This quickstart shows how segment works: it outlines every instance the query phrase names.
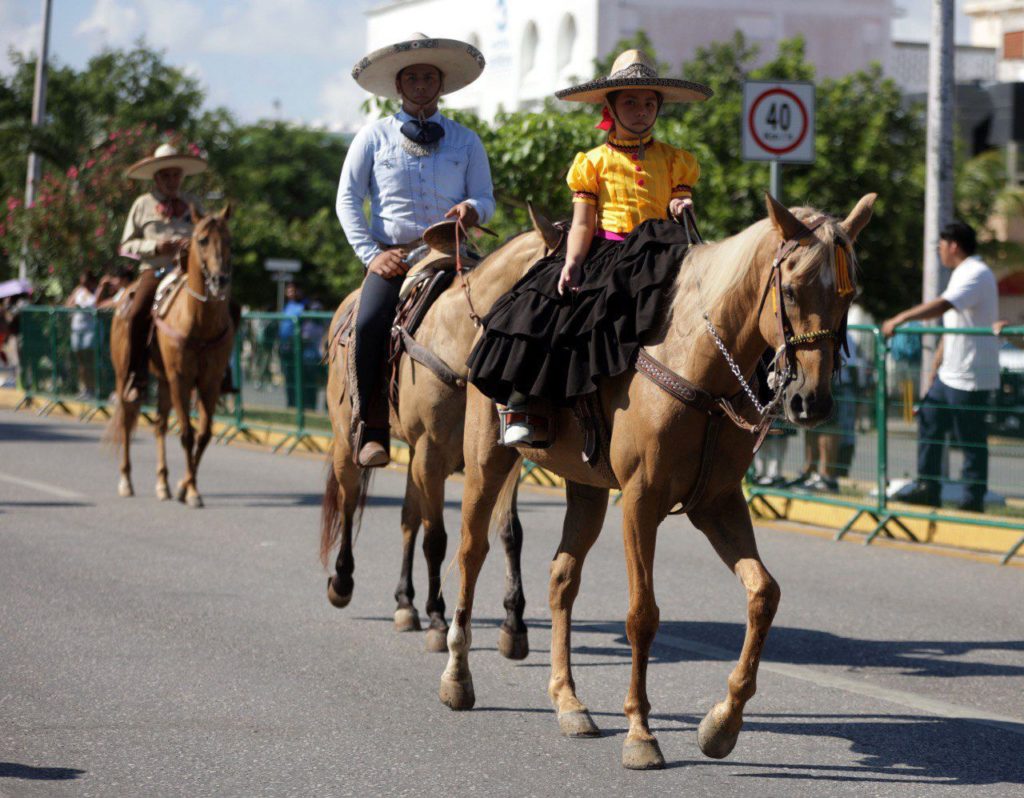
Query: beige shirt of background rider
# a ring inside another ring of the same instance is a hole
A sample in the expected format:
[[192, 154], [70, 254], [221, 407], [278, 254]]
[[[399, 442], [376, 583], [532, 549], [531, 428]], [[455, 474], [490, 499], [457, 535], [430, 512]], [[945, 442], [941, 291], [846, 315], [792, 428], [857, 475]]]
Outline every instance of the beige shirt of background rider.
[[139, 270], [150, 269], [160, 270], [173, 264], [173, 254], [158, 254], [159, 245], [167, 240], [190, 239], [194, 225], [187, 205], [192, 204], [199, 213], [203, 212], [197, 198], [187, 193], [180, 193], [177, 199], [181, 202], [169, 201], [159, 190], [155, 189], [138, 197], [132, 205], [122, 237], [119, 254], [139, 261]]

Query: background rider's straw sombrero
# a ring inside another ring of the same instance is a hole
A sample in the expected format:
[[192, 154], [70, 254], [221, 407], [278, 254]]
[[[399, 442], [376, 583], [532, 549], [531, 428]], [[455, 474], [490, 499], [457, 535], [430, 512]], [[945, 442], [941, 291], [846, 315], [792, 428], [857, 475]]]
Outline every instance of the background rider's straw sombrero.
[[185, 176], [198, 174], [206, 170], [207, 164], [203, 158], [189, 154], [182, 154], [172, 145], [164, 143], [157, 147], [153, 155], [142, 159], [131, 166], [126, 171], [126, 177], [138, 180], [145, 180], [152, 179], [156, 172], [163, 169], [176, 168], [182, 169]]
[[395, 88], [395, 77], [403, 68], [416, 64], [429, 64], [437, 67], [444, 74], [443, 94], [452, 93], [468, 85], [478, 78], [485, 66], [485, 59], [476, 47], [458, 40], [430, 38], [421, 33], [415, 33], [407, 40], [376, 50], [359, 61], [352, 69], [352, 76], [362, 88], [375, 95], [393, 99], [401, 99]]
[[680, 79], [660, 78], [655, 64], [645, 52], [633, 49], [625, 51], [616, 58], [609, 75], [556, 93], [557, 98], [565, 101], [595, 103], [603, 102], [609, 92], [627, 89], [648, 89], [661, 93], [665, 102], [692, 102], [703, 101], [712, 96], [713, 91], [705, 85]]

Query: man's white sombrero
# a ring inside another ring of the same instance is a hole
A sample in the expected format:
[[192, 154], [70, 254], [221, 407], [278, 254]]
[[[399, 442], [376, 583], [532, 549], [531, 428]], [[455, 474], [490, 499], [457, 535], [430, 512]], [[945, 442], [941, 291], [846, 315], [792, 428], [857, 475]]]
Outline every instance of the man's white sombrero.
[[656, 65], [645, 52], [633, 49], [625, 51], [617, 57], [612, 66], [610, 75], [567, 89], [556, 92], [556, 97], [564, 101], [594, 103], [603, 102], [609, 92], [628, 89], [645, 89], [659, 92], [665, 102], [691, 102], [704, 101], [713, 95], [713, 91], [705, 85], [681, 79], [662, 78], [658, 76]]
[[478, 78], [485, 66], [485, 59], [476, 47], [458, 40], [430, 38], [421, 33], [415, 33], [407, 40], [376, 50], [359, 61], [352, 69], [352, 76], [361, 87], [374, 95], [394, 99], [401, 99], [395, 87], [395, 78], [403, 68], [417, 64], [428, 64], [437, 67], [444, 75], [442, 94], [452, 93], [468, 85]]
[[145, 180], [152, 179], [156, 172], [165, 169], [175, 168], [182, 169], [185, 176], [198, 174], [206, 170], [207, 164], [203, 158], [189, 154], [182, 154], [173, 145], [164, 143], [157, 147], [153, 155], [142, 159], [131, 166], [126, 171], [126, 177], [138, 180]]

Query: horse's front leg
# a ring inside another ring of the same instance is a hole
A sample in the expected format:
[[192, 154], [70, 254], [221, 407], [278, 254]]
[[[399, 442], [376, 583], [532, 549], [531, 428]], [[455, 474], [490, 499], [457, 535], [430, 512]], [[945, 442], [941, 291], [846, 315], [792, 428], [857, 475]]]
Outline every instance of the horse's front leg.
[[600, 733], [586, 706], [578, 699], [571, 671], [571, 621], [573, 605], [581, 585], [583, 564], [586, 556], [601, 531], [608, 503], [608, 490], [569, 482], [566, 489], [567, 507], [559, 549], [552, 563], [549, 594], [552, 622], [551, 649], [551, 673], [548, 690], [563, 734], [570, 737], [594, 737]]
[[420, 492], [413, 475], [417, 455], [414, 449], [411, 453], [412, 459], [407, 477], [406, 492], [401, 513], [402, 557], [400, 577], [394, 595], [397, 604], [394, 616], [395, 629], [400, 632], [421, 630], [420, 618], [414, 604], [415, 591], [413, 583], [413, 571], [416, 549], [415, 545], [421, 522]]
[[171, 401], [180, 427], [180, 442], [184, 453], [185, 469], [182, 479], [177, 483], [176, 494], [176, 499], [181, 502], [185, 502], [194, 477], [193, 458], [195, 439], [195, 431], [192, 425], [190, 411], [191, 387], [186, 380], [179, 376], [169, 377]]
[[763, 565], [757, 549], [749, 513], [741, 489], [737, 488], [723, 499], [716, 499], [713, 510], [703, 508], [698, 512], [690, 512], [690, 519], [707, 537], [723, 561], [739, 578], [747, 593], [747, 621], [745, 637], [740, 657], [728, 680], [728, 696], [709, 711], [699, 726], [698, 741], [703, 754], [713, 758], [723, 758], [733, 750], [743, 723], [744, 706], [756, 692], [756, 675], [765, 641], [781, 597], [780, 587]]
[[515, 469], [519, 461], [519, 453], [495, 443], [498, 434], [493, 403], [471, 387], [469, 393], [464, 451], [466, 458], [466, 480], [463, 494], [461, 540], [458, 557], [461, 576], [459, 597], [447, 637], [449, 660], [441, 679], [439, 694], [442, 702], [453, 709], [471, 709], [476, 701], [468, 657], [471, 644], [471, 616], [476, 583], [489, 547], [488, 533], [491, 516], [499, 499], [507, 497], [510, 506], [516, 477]]
[[429, 619], [425, 647], [428, 652], [447, 652], [447, 639], [448, 626], [445, 616], [446, 605], [441, 590], [441, 572], [447, 548], [447, 535], [443, 517], [445, 480], [451, 470], [437, 441], [423, 435], [418, 442], [414, 458], [410, 465], [410, 481], [415, 483], [419, 501], [419, 512], [423, 527], [423, 539], [422, 548], [427, 566], [428, 581], [425, 610]]
[[622, 494], [624, 546], [630, 596], [626, 624], [627, 636], [632, 648], [632, 666], [630, 684], [624, 708], [630, 726], [623, 747], [623, 766], [629, 769], [663, 769], [665, 762], [657, 741], [649, 727], [650, 704], [646, 684], [650, 649], [659, 625], [659, 609], [654, 598], [653, 569], [657, 529], [660, 519], [657, 508], [660, 503], [647, 486], [638, 484], [643, 480], [639, 477], [626, 485]]
[[203, 507], [203, 501], [197, 485], [197, 473], [203, 455], [212, 437], [212, 429], [216, 405], [219, 398], [219, 392], [222, 373], [214, 379], [208, 379], [206, 383], [199, 386], [198, 391], [198, 433], [195, 439], [190, 466], [189, 484], [186, 493], [186, 502], [193, 507]]
[[154, 436], [156, 444], [157, 460], [155, 493], [159, 500], [169, 500], [171, 496], [168, 480], [168, 470], [166, 456], [166, 436], [171, 405], [169, 385], [164, 378], [158, 377], [158, 390], [157, 415], [154, 426]]
[[525, 659], [529, 653], [528, 631], [524, 620], [525, 598], [522, 581], [521, 558], [523, 539], [523, 530], [518, 515], [517, 503], [518, 485], [506, 520], [501, 523], [500, 536], [504, 547], [506, 559], [506, 586], [503, 604], [506, 611], [506, 617], [500, 628], [498, 646], [499, 652], [508, 659], [517, 660]]

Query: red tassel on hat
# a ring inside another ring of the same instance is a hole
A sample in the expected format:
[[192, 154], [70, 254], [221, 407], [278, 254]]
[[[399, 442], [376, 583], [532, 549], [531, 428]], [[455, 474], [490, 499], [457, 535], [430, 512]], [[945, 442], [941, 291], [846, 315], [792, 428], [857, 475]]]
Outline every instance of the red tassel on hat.
[[614, 120], [607, 106], [602, 106], [602, 120], [594, 126], [595, 128], [607, 131], [611, 130], [614, 125]]

